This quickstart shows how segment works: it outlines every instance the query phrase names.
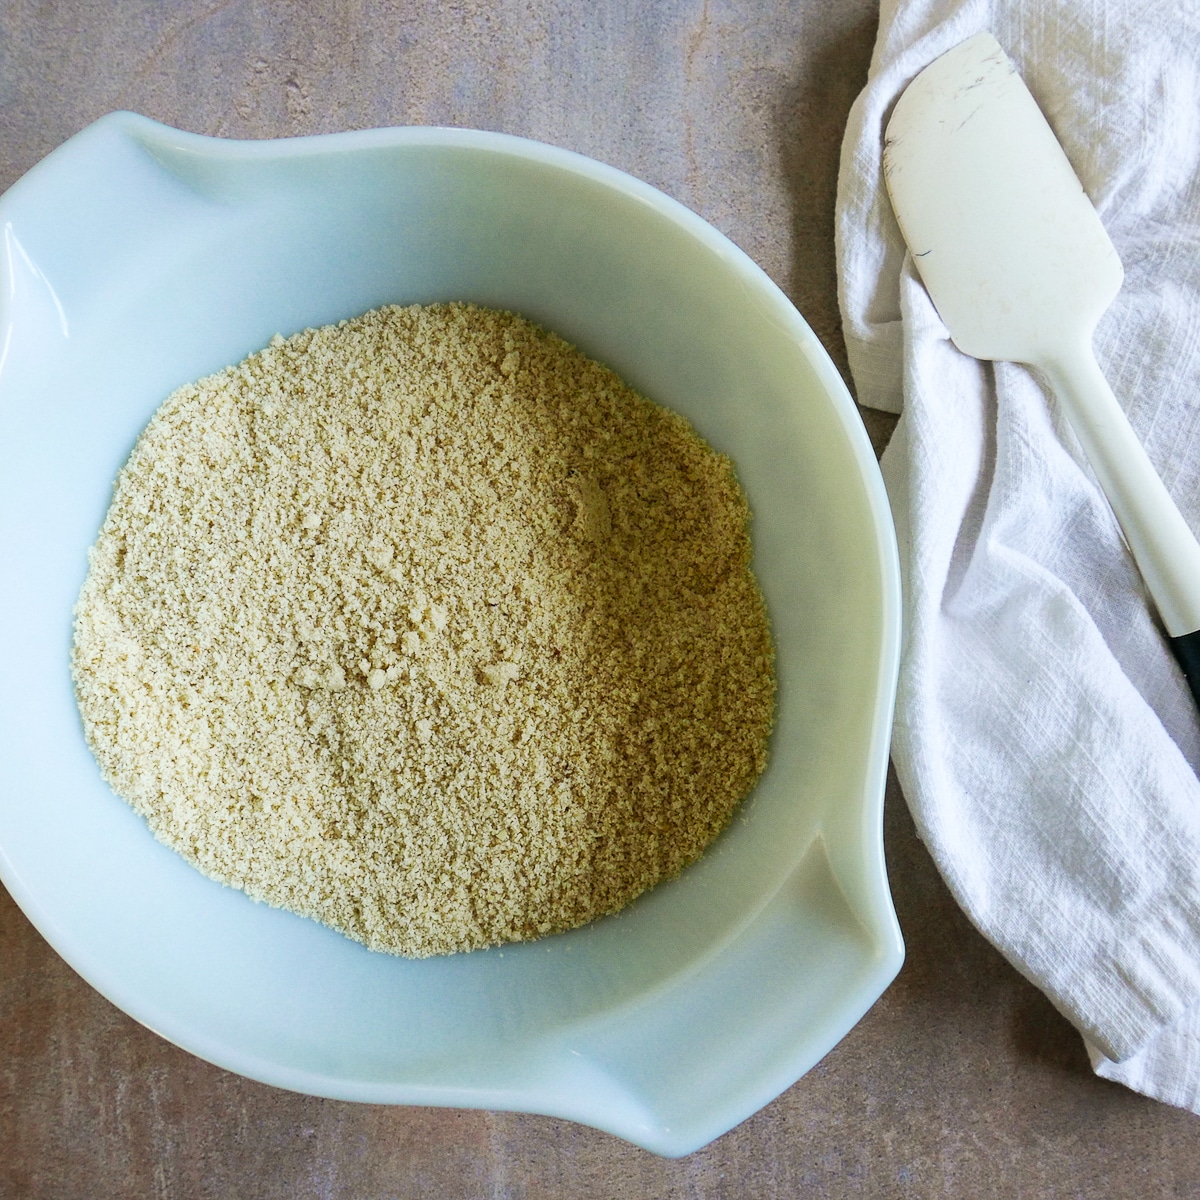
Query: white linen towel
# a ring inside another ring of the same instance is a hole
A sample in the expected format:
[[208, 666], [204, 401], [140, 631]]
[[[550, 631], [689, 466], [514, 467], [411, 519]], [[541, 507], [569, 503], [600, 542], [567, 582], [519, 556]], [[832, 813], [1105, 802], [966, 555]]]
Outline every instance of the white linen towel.
[[1159, 0], [885, 0], [867, 86], [853, 107], [843, 148], [837, 209], [840, 298], [850, 361], [860, 403], [903, 413], [882, 462], [902, 550], [906, 612], [893, 758], [920, 833], [954, 895], [978, 928], [1083, 1034], [1096, 1072], [1154, 1097], [1200, 1112], [1200, 719], [1159, 628], [1111, 511], [1055, 405], [1023, 367], [980, 363], [956, 351], [911, 266], [880, 173], [883, 129], [899, 92], [931, 60], [981, 29], [990, 29], [1018, 65], [1097, 207], [1126, 268], [1125, 286], [1096, 333], [1097, 358], [1187, 521], [1200, 532], [1200, 6]]

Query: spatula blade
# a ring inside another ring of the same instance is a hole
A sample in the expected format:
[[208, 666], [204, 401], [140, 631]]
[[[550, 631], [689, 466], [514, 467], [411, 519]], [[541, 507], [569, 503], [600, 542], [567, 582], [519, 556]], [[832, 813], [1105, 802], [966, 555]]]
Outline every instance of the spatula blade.
[[990, 33], [980, 33], [946, 53], [919, 74], [900, 97], [887, 127], [883, 159], [886, 184], [900, 225], [922, 279], [956, 346], [973, 357], [1040, 364], [1067, 340], [1088, 337], [1119, 289], [1124, 275], [1117, 253], [1055, 136], [1009, 58]]

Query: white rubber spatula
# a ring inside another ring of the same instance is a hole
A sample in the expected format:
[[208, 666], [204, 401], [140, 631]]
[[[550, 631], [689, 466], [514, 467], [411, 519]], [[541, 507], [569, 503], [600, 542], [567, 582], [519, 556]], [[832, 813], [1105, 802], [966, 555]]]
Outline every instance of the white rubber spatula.
[[1120, 288], [1124, 273], [1115, 250], [1058, 141], [1011, 62], [991, 33], [980, 33], [943, 55], [919, 74], [900, 97], [887, 127], [883, 160], [886, 183], [901, 228], [920, 275], [957, 348], [974, 357], [1023, 363], [1039, 370], [1051, 384], [1111, 504], [1168, 633], [1170, 644], [1200, 704], [1200, 547], [1156, 473], [1093, 357], [1093, 328]]

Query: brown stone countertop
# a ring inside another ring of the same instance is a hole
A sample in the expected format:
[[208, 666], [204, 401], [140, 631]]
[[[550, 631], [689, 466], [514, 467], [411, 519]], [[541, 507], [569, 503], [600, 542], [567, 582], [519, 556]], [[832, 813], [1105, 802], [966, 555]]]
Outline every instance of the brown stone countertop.
[[[515, 1200], [899, 1197], [1142, 1197], [1200, 1195], [1200, 1136], [1196, 1118], [1093, 1077], [1076, 1032], [968, 926], [921, 846], [893, 778], [886, 799], [887, 864], [909, 957], [897, 981], [839, 1047], [774, 1103], [710, 1146], [682, 1160], [665, 1161], [602, 1133], [557, 1119], [499, 1113], [358, 1105], [291, 1094], [226, 1073], [166, 1043], [112, 1007], [60, 960], [0, 889], [0, 1198], [134, 1198], [511, 1198]], [[577, 150], [640, 176], [703, 215], [748, 252], [786, 291], [845, 370], [836, 299], [832, 217], [839, 146], [847, 112], [864, 79], [875, 30], [877, 0], [446, 0], [329, 0], [322, 5], [260, 0], [0, 0], [0, 191], [65, 139], [105, 112], [126, 107], [193, 132], [236, 137], [267, 137], [409, 123], [463, 125], [524, 135]], [[863, 415], [878, 449], [890, 434], [891, 418]]]

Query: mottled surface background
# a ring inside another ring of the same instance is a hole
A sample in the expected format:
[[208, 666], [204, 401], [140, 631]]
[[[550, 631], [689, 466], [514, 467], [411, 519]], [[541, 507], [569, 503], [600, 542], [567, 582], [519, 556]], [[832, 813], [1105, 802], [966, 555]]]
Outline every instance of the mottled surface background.
[[[60, 961], [0, 890], [0, 1198], [111, 1197], [547, 1198], [1045, 1197], [1188, 1197], [1200, 1194], [1200, 1123], [1093, 1077], [1075, 1032], [968, 927], [934, 871], [892, 781], [886, 801], [887, 859], [909, 958], [896, 983], [840, 1046], [776, 1102], [709, 1147], [681, 1161], [664, 1161], [606, 1135], [556, 1119], [481, 1112], [363, 1106], [297, 1096], [235, 1077], [167, 1044], [114, 1009]], [[201, 0], [0, 0], [0, 190], [98, 115], [124, 107], [198, 133], [262, 138], [403, 123], [465, 125], [530, 136], [577, 150], [640, 175], [706, 217], [754, 257], [794, 300], [844, 370], [834, 272], [832, 211], [840, 137], [849, 105], [864, 79], [875, 29], [875, 0], [818, 0], [456, 3], [331, 0], [327, 5]], [[891, 421], [868, 413], [871, 436], [881, 449]]]

